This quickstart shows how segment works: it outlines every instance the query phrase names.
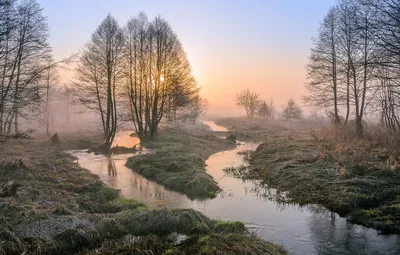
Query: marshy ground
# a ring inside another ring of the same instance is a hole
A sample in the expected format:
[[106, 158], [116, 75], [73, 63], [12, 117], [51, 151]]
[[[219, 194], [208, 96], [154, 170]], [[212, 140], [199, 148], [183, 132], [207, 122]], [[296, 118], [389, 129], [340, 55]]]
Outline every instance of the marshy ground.
[[204, 131], [192, 134], [187, 131], [176, 129], [163, 129], [159, 135], [158, 139], [152, 141], [148, 141], [143, 144], [146, 148], [156, 150], [155, 154], [139, 155], [131, 158], [127, 161], [126, 166], [146, 177], [159, 183], [169, 189], [183, 193], [192, 198], [212, 198], [221, 190], [217, 183], [205, 170], [205, 162], [207, 158], [216, 152], [236, 147], [235, 141], [227, 139], [219, 138], [209, 132]]
[[[19, 185], [15, 195], [0, 198], [0, 254], [161, 254], [286, 254], [285, 250], [281, 247], [262, 240], [248, 233], [242, 222], [227, 222], [212, 220], [192, 209], [152, 210], [139, 202], [121, 197], [118, 191], [105, 186], [97, 176], [80, 167], [73, 157], [62, 151], [74, 149], [84, 149], [97, 146], [101, 140], [99, 136], [85, 137], [63, 135], [59, 147], [50, 147], [47, 140], [11, 140], [0, 144], [1, 157], [0, 164], [0, 184], [13, 181]], [[195, 162], [193, 172], [195, 180], [205, 178], [205, 182], [211, 182], [204, 171], [204, 159], [215, 151], [230, 147], [232, 143], [215, 137], [210, 134], [208, 138], [204, 137], [190, 136], [187, 141], [160, 134], [159, 141], [146, 145], [156, 147], [161, 144], [159, 148], [161, 163], [155, 161], [161, 172], [173, 163], [174, 169], [187, 169], [185, 164]], [[209, 196], [213, 190], [206, 186], [203, 194]], [[165, 131], [169, 134], [176, 134], [181, 131]], [[211, 186], [216, 192], [219, 186]], [[195, 143], [199, 146], [189, 146]]]
[[340, 129], [335, 131], [330, 128], [324, 127], [316, 131], [312, 125], [299, 121], [295, 121], [290, 124], [277, 121], [268, 122], [264, 121], [253, 121], [242, 119], [222, 119], [216, 122], [227, 126], [242, 136], [252, 137], [256, 136], [262, 139], [262, 143], [255, 152], [251, 152], [244, 154], [250, 166], [225, 169], [228, 173], [240, 178], [260, 180], [271, 188], [275, 188], [280, 195], [275, 198], [283, 202], [303, 205], [312, 204], [319, 204], [342, 216], [346, 216], [351, 222], [374, 228], [385, 233], [400, 233], [400, 174], [397, 153], [393, 146], [395, 141], [389, 142], [376, 134], [366, 135], [363, 139], [358, 139], [353, 135], [351, 130]]

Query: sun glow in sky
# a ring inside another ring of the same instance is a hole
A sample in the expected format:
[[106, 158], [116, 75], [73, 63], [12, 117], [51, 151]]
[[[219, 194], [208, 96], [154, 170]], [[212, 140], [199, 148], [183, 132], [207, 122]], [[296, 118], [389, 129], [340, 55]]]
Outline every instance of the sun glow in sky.
[[[54, 50], [55, 58], [60, 59], [77, 52], [90, 40], [91, 35], [108, 13], [112, 14], [123, 26], [130, 17], [144, 11], [151, 19], [159, 14], [168, 21], [182, 42], [193, 69], [194, 75], [202, 89], [201, 93], [210, 103], [209, 114], [237, 115], [240, 110], [235, 104], [235, 94], [244, 88], [249, 88], [259, 93], [264, 100], [273, 99], [278, 109], [291, 97], [298, 101], [305, 94], [304, 85], [306, 78], [305, 67], [312, 42], [312, 37], [316, 35], [320, 23], [330, 7], [334, 4], [336, 0], [267, 0], [195, 1], [173, 0], [169, 1], [99, 0], [38, 0], [48, 18], [51, 32], [50, 42]], [[64, 74], [61, 83], [68, 84], [71, 75]]]

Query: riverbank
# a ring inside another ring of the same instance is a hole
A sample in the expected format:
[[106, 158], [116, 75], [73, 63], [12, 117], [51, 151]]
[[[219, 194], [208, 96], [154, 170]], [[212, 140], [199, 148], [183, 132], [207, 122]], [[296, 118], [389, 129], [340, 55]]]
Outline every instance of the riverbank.
[[243, 224], [238, 222], [223, 222], [211, 220], [202, 214], [190, 209], [168, 210], [150, 210], [143, 204], [133, 200], [121, 198], [118, 191], [107, 187], [94, 175], [79, 166], [73, 157], [60, 151], [71, 149], [82, 149], [100, 144], [96, 137], [85, 138], [61, 136], [61, 143], [58, 148], [49, 147], [47, 140], [35, 141], [10, 140], [0, 144], [1, 157], [0, 164], [0, 185], [11, 181], [17, 184], [16, 194], [3, 194], [0, 200], [0, 240], [0, 254], [75, 254], [113, 254], [132, 252], [163, 254], [185, 254], [190, 251], [200, 254], [215, 254], [216, 250], [224, 254], [286, 254], [282, 248], [261, 240], [247, 233]]
[[143, 146], [147, 148], [156, 150], [155, 154], [138, 155], [127, 160], [126, 166], [134, 171], [139, 173], [149, 179], [153, 180], [169, 189], [186, 194], [190, 198], [213, 198], [221, 190], [216, 181], [205, 170], [205, 162], [208, 157], [217, 152], [233, 148], [237, 145], [234, 141], [217, 137], [210, 132], [202, 131], [198, 131], [193, 133], [180, 129], [174, 129], [170, 128], [161, 130], [157, 140], [143, 142]]
[[279, 191], [277, 199], [281, 201], [303, 205], [312, 204], [319, 204], [340, 215], [348, 218], [351, 222], [374, 228], [384, 233], [400, 233], [400, 173], [394, 152], [373, 139], [357, 139], [349, 134], [347, 130], [342, 133], [332, 134], [333, 130], [325, 130], [325, 135], [298, 128], [284, 132], [279, 132], [266, 129], [263, 141], [256, 151], [246, 154], [250, 166], [226, 169], [228, 173], [244, 179], [254, 179], [261, 180], [271, 188], [275, 188]]
[[225, 118], [221, 118], [214, 121], [216, 124], [227, 128], [231, 134], [236, 136], [237, 140], [247, 142], [260, 142], [264, 140], [267, 136], [272, 134], [289, 135], [292, 133], [295, 133], [299, 131], [307, 131], [315, 128], [315, 124], [307, 121], [291, 121], [277, 120], [255, 119], [250, 119], [246, 117], [229, 117]]

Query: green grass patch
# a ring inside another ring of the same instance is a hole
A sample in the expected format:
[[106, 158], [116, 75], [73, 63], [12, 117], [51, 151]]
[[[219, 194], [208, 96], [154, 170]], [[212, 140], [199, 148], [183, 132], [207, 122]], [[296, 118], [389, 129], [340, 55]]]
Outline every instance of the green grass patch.
[[226, 233], [224, 234], [233, 233], [242, 234], [246, 232], [246, 228], [244, 224], [241, 222], [217, 221], [213, 226], [213, 231], [217, 233]]
[[131, 158], [127, 161], [126, 166], [150, 179], [154, 180], [169, 189], [181, 192], [192, 198], [214, 198], [220, 190], [216, 181], [205, 170], [205, 160], [211, 155], [219, 151], [234, 147], [236, 145], [229, 140], [222, 139], [210, 134], [193, 135], [181, 130], [171, 129], [167, 129], [162, 132], [155, 141], [146, 141], [143, 146], [157, 150], [156, 155], [139, 155]]

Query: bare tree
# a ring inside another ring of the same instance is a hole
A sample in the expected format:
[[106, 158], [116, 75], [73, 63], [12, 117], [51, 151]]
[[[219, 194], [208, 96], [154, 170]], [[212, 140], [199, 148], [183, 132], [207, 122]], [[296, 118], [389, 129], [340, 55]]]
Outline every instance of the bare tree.
[[356, 61], [358, 47], [357, 42], [357, 24], [356, 20], [357, 12], [357, 3], [352, 0], [341, 0], [338, 5], [339, 24], [338, 47], [338, 52], [340, 65], [339, 69], [342, 83], [346, 85], [338, 87], [340, 88], [345, 96], [346, 114], [344, 122], [344, 126], [347, 124], [350, 116], [351, 106], [351, 88], [356, 87], [357, 83], [357, 69], [356, 71], [357, 59]]
[[302, 117], [302, 111], [301, 109], [296, 103], [293, 99], [289, 99], [287, 103], [287, 104], [283, 110], [282, 115], [286, 120], [293, 119], [301, 119]]
[[104, 139], [104, 143], [102, 147], [105, 151], [109, 151], [115, 136], [118, 121], [117, 110], [117, 96], [119, 87], [121, 82], [123, 67], [124, 39], [122, 31], [115, 19], [109, 14], [103, 21], [93, 34], [91, 40], [84, 49], [82, 54], [76, 71], [78, 80], [77, 86], [80, 100], [85, 106], [99, 114], [102, 124]]
[[246, 113], [249, 118], [253, 118], [256, 112], [260, 102], [259, 99], [259, 94], [252, 92], [248, 89], [243, 89], [241, 92], [236, 95], [236, 101], [237, 105], [242, 107], [245, 109]]
[[375, 84], [371, 86], [377, 90], [377, 96], [372, 97], [376, 104], [376, 109], [381, 115], [381, 123], [391, 132], [398, 132], [400, 129], [399, 115], [400, 111], [400, 78], [399, 74], [400, 68], [400, 15], [400, 2], [389, 0], [361, 0], [361, 3], [374, 15], [370, 15], [370, 22], [368, 27], [369, 37], [374, 39], [374, 51], [370, 54], [369, 62], [376, 65], [373, 71], [372, 79], [368, 74], [369, 80], [375, 80]]
[[0, 66], [1, 70], [0, 85], [0, 134], [11, 133], [13, 128], [15, 133], [19, 133], [19, 118], [29, 118], [35, 115], [40, 105], [42, 87], [39, 81], [43, 72], [47, 70], [46, 60], [49, 58], [51, 50], [47, 42], [48, 36], [48, 27], [46, 19], [42, 14], [42, 10], [38, 3], [34, 0], [27, 0], [25, 1], [3, 1], [0, 5], [0, 12], [4, 13], [0, 22]]
[[274, 111], [275, 111], [272, 98], [268, 104], [266, 101], [260, 101], [260, 102], [258, 109], [258, 113], [257, 111], [259, 117], [262, 118], [270, 120], [273, 119]]
[[167, 22], [160, 17], [156, 17], [154, 21], [149, 22], [147, 16], [141, 12], [138, 16], [129, 20], [124, 30], [126, 41], [125, 43], [127, 68], [125, 70], [126, 90], [129, 100], [129, 106], [131, 118], [133, 122], [135, 130], [141, 140], [154, 138], [157, 133], [159, 124], [163, 118], [166, 113], [169, 120], [176, 120], [177, 113], [180, 108], [188, 106], [194, 103], [198, 98], [198, 90], [194, 77], [193, 79], [191, 68], [179, 39]]
[[43, 112], [40, 120], [45, 126], [47, 136], [48, 135], [50, 135], [50, 129], [54, 118], [52, 108], [52, 101], [56, 99], [57, 92], [57, 88], [55, 87], [58, 81], [59, 75], [58, 77], [57, 65], [51, 65], [54, 61], [50, 58], [48, 61], [48, 66], [49, 68], [44, 72], [43, 77], [43, 81], [45, 86], [44, 91], [44, 99]]
[[332, 116], [334, 124], [338, 124], [342, 122], [338, 112], [340, 106], [346, 109], [346, 115], [344, 121], [346, 125], [352, 112], [354, 114], [356, 131], [358, 136], [363, 136], [363, 119], [377, 92], [375, 76], [378, 59], [385, 54], [377, 48], [378, 37], [373, 33], [376, 29], [378, 12], [363, 0], [340, 0], [338, 4], [329, 11], [320, 29], [318, 38], [313, 49], [308, 67], [308, 71], [310, 82], [306, 85], [310, 95], [305, 97], [305, 102], [318, 108], [325, 108]]
[[337, 54], [338, 34], [338, 12], [337, 8], [333, 7], [329, 11], [321, 25], [317, 39], [314, 42], [314, 49], [312, 47], [309, 65], [307, 66], [309, 82], [307, 84], [307, 90], [309, 91], [309, 95], [304, 98], [305, 103], [318, 108], [333, 108], [335, 119], [335, 123], [339, 125], [340, 121], [338, 110], [338, 103], [339, 99], [338, 90], [338, 58]]

